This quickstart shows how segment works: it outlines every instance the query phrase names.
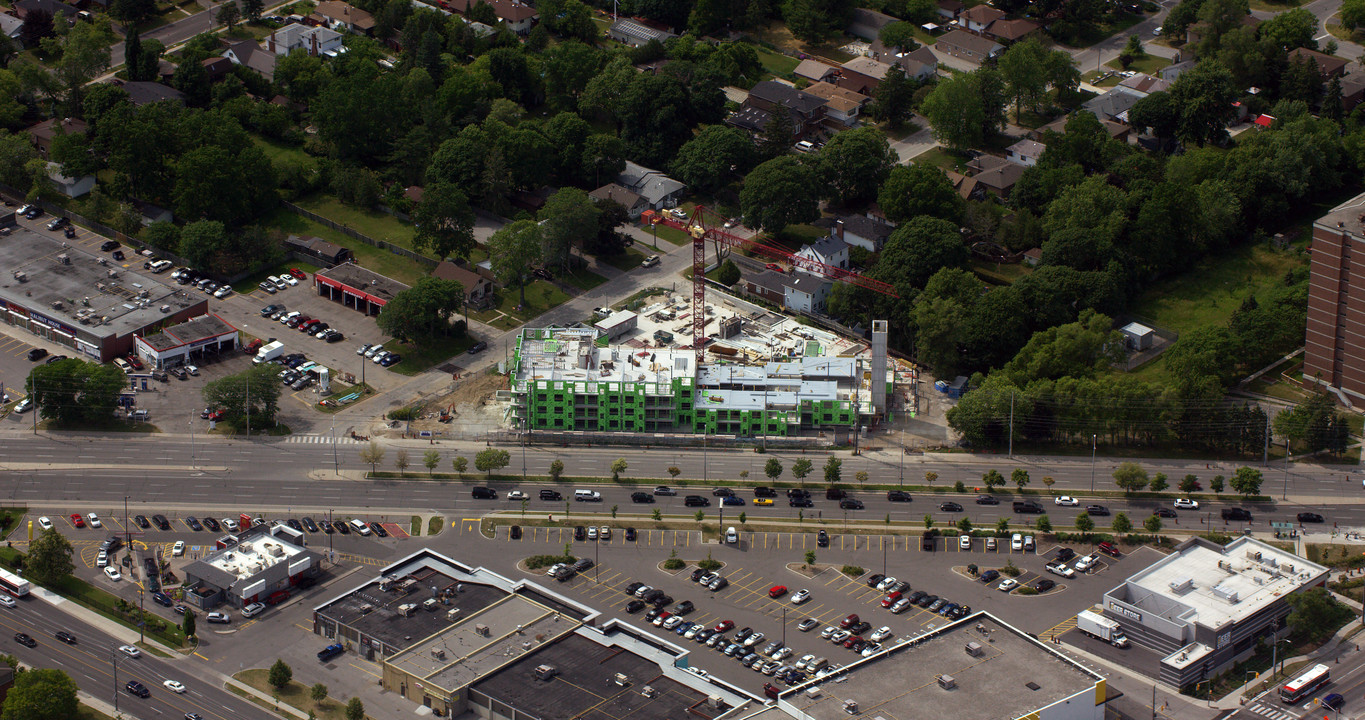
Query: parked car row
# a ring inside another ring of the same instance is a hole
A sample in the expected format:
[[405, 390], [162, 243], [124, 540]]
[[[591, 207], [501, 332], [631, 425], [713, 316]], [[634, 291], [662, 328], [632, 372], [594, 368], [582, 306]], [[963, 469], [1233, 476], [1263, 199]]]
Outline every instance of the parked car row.
[[384, 367], [389, 367], [402, 361], [402, 355], [384, 349], [382, 344], [366, 344], [357, 349], [357, 354], [371, 361]]
[[[364, 536], [375, 535], [388, 538], [389, 532], [378, 521], [365, 521], [360, 519], [340, 520], [313, 519], [306, 516], [299, 519], [291, 518], [267, 521], [263, 516], [252, 519], [251, 526], [269, 523], [286, 525], [300, 532], [333, 534], [337, 533], [345, 535], [352, 532]], [[237, 532], [243, 528], [240, 519], [227, 518], [217, 519], [190, 515], [184, 517], [184, 522], [192, 531]], [[161, 531], [172, 531], [172, 523], [165, 515], [155, 514], [149, 517], [141, 513], [131, 517], [132, 523], [141, 530], [149, 530], [154, 527]], [[77, 528], [91, 527], [102, 528], [102, 522], [96, 513], [91, 512], [83, 516], [79, 513], [70, 514], [71, 523]], [[121, 541], [115, 536], [111, 536], [99, 550], [112, 552]], [[51, 518], [44, 516], [37, 519], [38, 526], [44, 530], [53, 529]], [[183, 542], [177, 542], [174, 555], [183, 554]]]
[[278, 276], [273, 275], [262, 281], [258, 284], [258, 288], [269, 294], [275, 294], [279, 291], [298, 285], [300, 281], [306, 281], [308, 278], [307, 274], [297, 268], [290, 268], [289, 271]]

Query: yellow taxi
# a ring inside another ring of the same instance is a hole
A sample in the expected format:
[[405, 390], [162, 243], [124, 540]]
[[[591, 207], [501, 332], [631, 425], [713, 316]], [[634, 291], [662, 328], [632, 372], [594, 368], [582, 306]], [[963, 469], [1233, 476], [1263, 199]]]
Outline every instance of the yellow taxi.
[[756, 506], [770, 506], [774, 505], [773, 499], [769, 498], [754, 498], [753, 503]]

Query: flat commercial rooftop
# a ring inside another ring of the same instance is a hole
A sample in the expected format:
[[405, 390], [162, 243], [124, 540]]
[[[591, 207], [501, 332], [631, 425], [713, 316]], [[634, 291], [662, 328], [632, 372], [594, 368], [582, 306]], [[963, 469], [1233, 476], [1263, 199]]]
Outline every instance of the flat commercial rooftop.
[[409, 618], [397, 610], [400, 605], [422, 602], [431, 597], [431, 586], [443, 592], [457, 583], [454, 579], [436, 571], [427, 570], [408, 576], [414, 581], [405, 585], [406, 578], [399, 578], [385, 590], [381, 589], [382, 580], [376, 580], [318, 609], [318, 613], [343, 625], [355, 628], [361, 633], [375, 638], [390, 647], [402, 649], [451, 625], [446, 618], [446, 610], [457, 606], [466, 617], [487, 607], [507, 596], [506, 592], [493, 586], [467, 582], [460, 583], [459, 591], [450, 599], [450, 606], [443, 605], [435, 612], [420, 609]]
[[269, 536], [254, 536], [224, 550], [207, 556], [203, 561], [218, 570], [233, 576], [238, 580], [247, 579], [274, 565], [293, 562], [296, 557], [307, 552], [304, 548]]
[[[1096, 702], [1095, 687], [1102, 679], [1008, 626], [981, 612], [902, 646], [883, 656], [877, 656], [849, 667], [842, 682], [834, 675], [818, 683], [819, 693], [813, 697], [801, 686], [781, 696], [815, 720], [847, 720], [846, 701], [856, 702], [860, 717], [905, 720], [928, 718], [971, 718], [975, 720], [1013, 720], [1081, 693], [1082, 702]], [[937, 681], [940, 675], [952, 676], [956, 687], [947, 690]], [[966, 651], [968, 643], [976, 643], [981, 651], [976, 657]]]
[[1169, 619], [1191, 620], [1202, 626], [1217, 629], [1228, 623], [1248, 618], [1327, 572], [1327, 568], [1269, 544], [1247, 537], [1238, 537], [1222, 549], [1205, 542], [1194, 542], [1127, 579], [1127, 601]]
[[[689, 717], [714, 717], [727, 709], [715, 709], [708, 707], [706, 695], [663, 675], [658, 664], [622, 648], [599, 644], [576, 634], [570, 634], [527, 657], [522, 658], [475, 684], [471, 689], [517, 709], [518, 717], [539, 718], [575, 718], [581, 720], [678, 720]], [[542, 665], [552, 666], [557, 673], [548, 680], [536, 679], [535, 668]], [[618, 684], [615, 678], [618, 673], [625, 676], [625, 684]], [[646, 686], [653, 690], [648, 696], [643, 692]]]
[[354, 264], [348, 262], [323, 270], [317, 271], [317, 275], [330, 279], [382, 299], [389, 300], [401, 291], [409, 289], [407, 285]]
[[165, 329], [161, 332], [143, 338], [143, 341], [160, 351], [168, 350], [185, 345], [236, 332], [235, 328], [216, 315], [211, 313]]
[[395, 668], [421, 679], [426, 683], [453, 693], [520, 656], [533, 653], [545, 643], [578, 627], [578, 621], [521, 596], [511, 595], [477, 613], [462, 615], [458, 622], [386, 661]]
[[167, 315], [200, 304], [207, 306], [206, 299], [129, 270], [134, 262], [141, 263], [141, 255], [131, 255], [131, 260], [121, 264], [91, 254], [41, 233], [19, 227], [0, 243], [0, 265], [6, 272], [0, 276], [0, 298], [87, 331], [96, 336], [127, 335], [157, 322]]

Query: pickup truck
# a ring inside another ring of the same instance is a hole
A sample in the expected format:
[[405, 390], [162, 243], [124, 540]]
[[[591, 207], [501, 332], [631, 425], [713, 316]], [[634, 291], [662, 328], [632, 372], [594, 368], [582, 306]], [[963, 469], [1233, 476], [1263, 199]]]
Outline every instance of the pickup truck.
[[1044, 510], [1040, 503], [1033, 501], [1015, 501], [1013, 504], [1013, 509], [1015, 513], [1021, 513], [1042, 514]]
[[327, 662], [344, 653], [344, 647], [340, 644], [335, 643], [325, 647], [325, 648], [317, 653], [318, 660], [321, 662]]

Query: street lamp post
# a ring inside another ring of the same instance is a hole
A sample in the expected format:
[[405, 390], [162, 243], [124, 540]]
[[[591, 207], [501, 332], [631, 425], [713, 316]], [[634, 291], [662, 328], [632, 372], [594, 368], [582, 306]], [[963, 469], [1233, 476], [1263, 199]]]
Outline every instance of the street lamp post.
[[335, 413], [331, 417], [331, 430], [333, 450], [334, 460], [334, 473], [339, 476], [339, 462], [337, 442], [335, 427]]
[[1287, 485], [1289, 477], [1290, 455], [1290, 451], [1289, 440], [1286, 438], [1285, 444], [1286, 448], [1285, 469], [1282, 494], [1282, 500], [1287, 500]]
[[1092, 460], [1091, 485], [1090, 490], [1093, 495], [1095, 486], [1095, 467], [1097, 443], [1097, 434], [1092, 434]]
[[113, 690], [114, 710], [118, 713], [119, 689], [117, 675], [117, 659], [118, 649], [112, 650], [113, 676], [114, 685]]

